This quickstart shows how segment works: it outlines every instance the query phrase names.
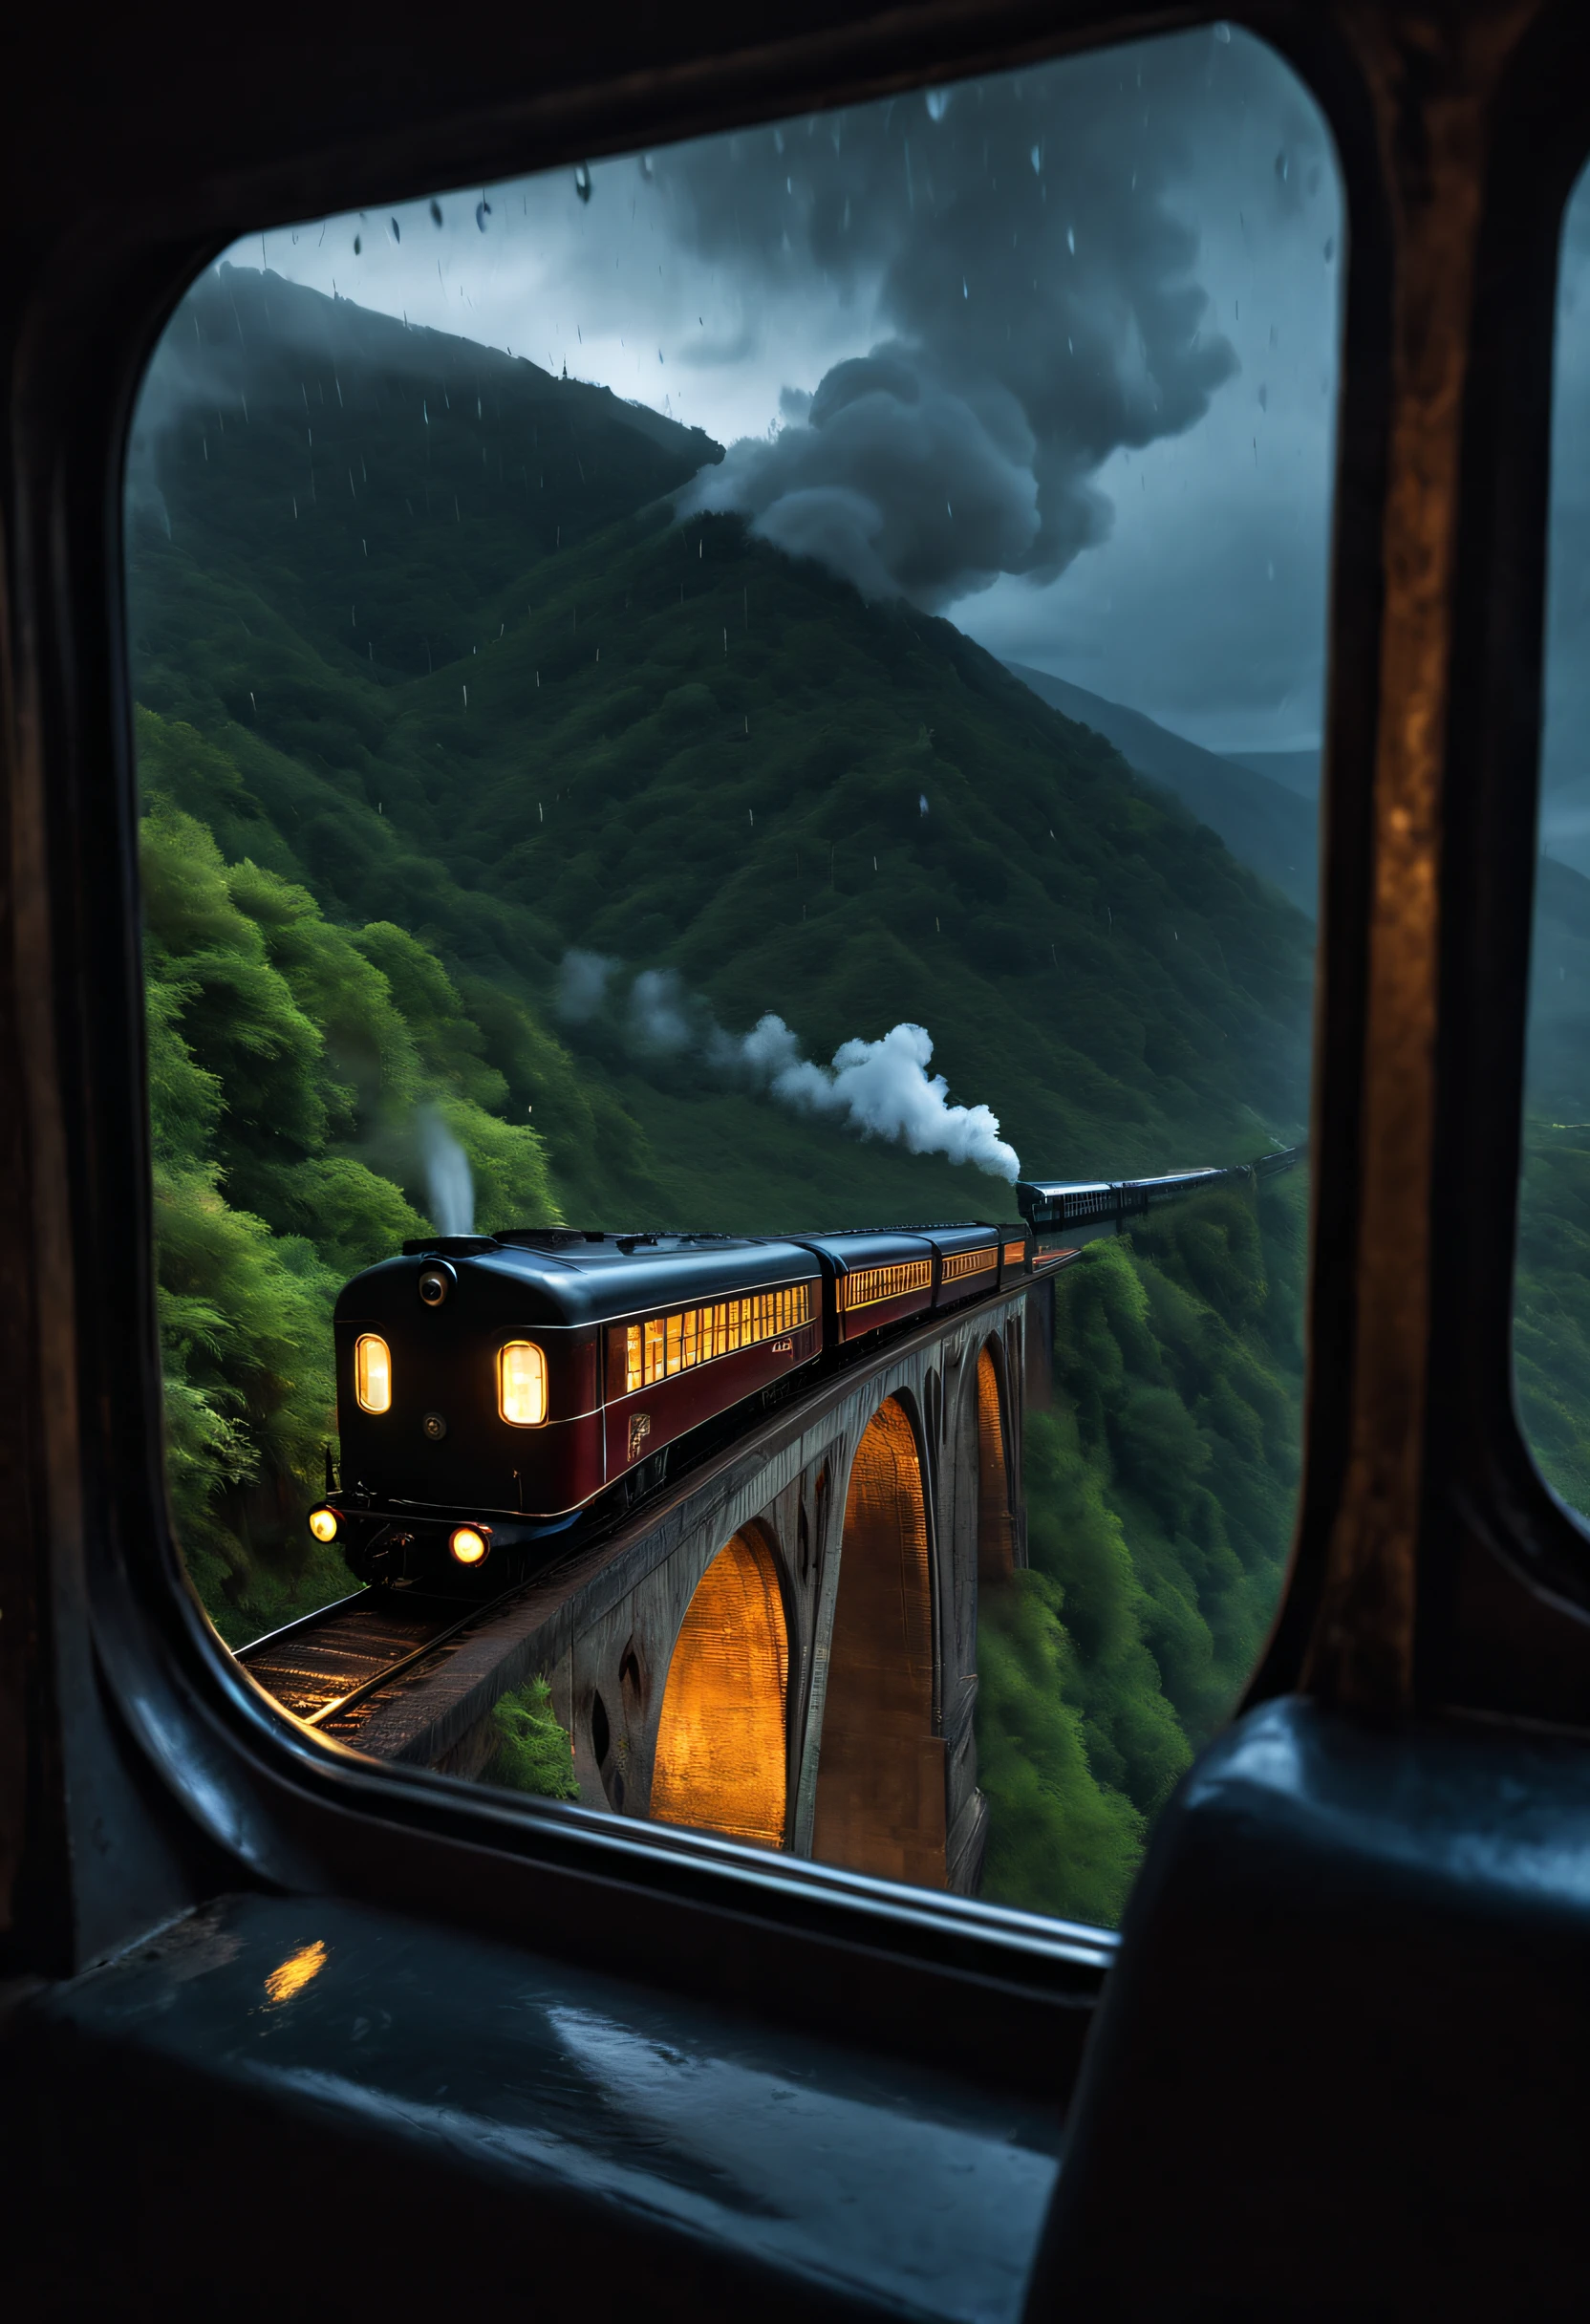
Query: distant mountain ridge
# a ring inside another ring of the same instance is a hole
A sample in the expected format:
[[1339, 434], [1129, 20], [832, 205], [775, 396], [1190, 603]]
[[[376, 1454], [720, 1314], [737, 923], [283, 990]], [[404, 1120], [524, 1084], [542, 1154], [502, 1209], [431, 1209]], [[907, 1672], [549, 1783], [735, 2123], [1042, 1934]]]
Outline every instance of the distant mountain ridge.
[[[1136, 772], [1173, 790], [1187, 807], [1220, 834], [1233, 853], [1279, 886], [1300, 909], [1314, 911], [1317, 881], [1317, 824], [1321, 758], [1319, 750], [1217, 756], [1193, 745], [1143, 715], [1041, 671], [1015, 662], [1005, 665], [1053, 707], [1111, 740]], [[1543, 852], [1537, 862], [1529, 1036], [1529, 1101], [1533, 1109], [1575, 1117], [1590, 1114], [1590, 877], [1575, 864]]]
[[1306, 799], [1315, 800], [1319, 797], [1322, 751], [1317, 746], [1309, 749], [1261, 752], [1229, 751], [1222, 755], [1235, 764], [1278, 783]]
[[1274, 884], [1300, 910], [1314, 917], [1318, 908], [1318, 808], [1288, 786], [1246, 765], [1200, 748], [1140, 713], [1028, 665], [1008, 661], [1005, 666], [1050, 706], [1112, 742], [1137, 774], [1172, 791], [1197, 819], [1218, 833], [1233, 853]]

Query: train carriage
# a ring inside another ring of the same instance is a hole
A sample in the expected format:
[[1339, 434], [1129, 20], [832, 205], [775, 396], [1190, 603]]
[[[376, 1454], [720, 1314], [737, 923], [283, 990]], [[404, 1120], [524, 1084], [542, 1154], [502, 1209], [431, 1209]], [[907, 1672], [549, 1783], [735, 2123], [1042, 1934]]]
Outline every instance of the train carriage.
[[836, 1362], [873, 1337], [1062, 1266], [1092, 1237], [1118, 1232], [1163, 1202], [1240, 1173], [1208, 1169], [1145, 1181], [1022, 1181], [1016, 1190], [1021, 1223], [955, 1222], [763, 1238], [531, 1228], [412, 1243], [346, 1285], [334, 1315], [342, 1481], [309, 1519], [318, 1539], [340, 1542], [351, 1568], [363, 1579], [402, 1579], [490, 1561], [493, 1579], [511, 1580], [536, 1550], [612, 1493], [633, 1498], [664, 1479], [671, 1449], [826, 1356]]
[[837, 1348], [915, 1316], [929, 1314], [934, 1304], [938, 1253], [922, 1231], [856, 1229], [792, 1237], [816, 1258], [822, 1268], [825, 1328], [830, 1345]]
[[934, 1305], [938, 1310], [995, 1290], [999, 1281], [1000, 1247], [999, 1228], [985, 1222], [957, 1222], [944, 1225], [928, 1225], [913, 1229], [933, 1245], [936, 1258]]
[[1023, 1220], [1000, 1223], [996, 1229], [999, 1241], [999, 1283], [1001, 1290], [1031, 1275], [1031, 1244], [1026, 1224]]
[[613, 1485], [661, 1478], [668, 1448], [681, 1436], [808, 1365], [823, 1349], [820, 1267], [802, 1245], [711, 1236], [600, 1235], [565, 1230], [516, 1230], [490, 1237], [429, 1239], [351, 1280], [334, 1312], [342, 1485], [310, 1519], [319, 1539], [337, 1541], [362, 1578], [399, 1578], [445, 1564], [481, 1565], [492, 1553], [522, 1552], [572, 1520]]
[[606, 1323], [604, 1431], [607, 1476], [620, 1476], [732, 1405], [771, 1387], [822, 1352], [821, 1280], [806, 1253], [794, 1246], [764, 1245], [770, 1274], [748, 1286], [741, 1269], [727, 1286], [701, 1270], [675, 1280], [667, 1306], [649, 1313], [624, 1315]]

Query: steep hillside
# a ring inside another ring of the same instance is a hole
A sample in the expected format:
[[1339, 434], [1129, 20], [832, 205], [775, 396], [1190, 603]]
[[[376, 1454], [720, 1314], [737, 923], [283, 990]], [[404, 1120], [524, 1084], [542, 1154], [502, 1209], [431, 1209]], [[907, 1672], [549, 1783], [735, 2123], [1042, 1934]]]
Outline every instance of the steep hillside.
[[1531, 973], [1528, 1065], [1529, 1100], [1531, 1109], [1572, 1122], [1590, 1116], [1590, 880], [1565, 863], [1543, 855], [1536, 864], [1536, 915]]
[[1317, 800], [1320, 792], [1321, 752], [1317, 748], [1266, 752], [1230, 752], [1225, 755], [1234, 763], [1280, 785], [1301, 797], [1313, 801]]
[[570, 381], [468, 340], [416, 328], [259, 272], [222, 265], [199, 278], [163, 339], [141, 394], [128, 465], [131, 512], [179, 545], [206, 575], [246, 572], [251, 588], [340, 672], [414, 676], [468, 655], [483, 639], [487, 612], [527, 565], [677, 487], [720, 451], [707, 438], [586, 383]]
[[1267, 770], [1202, 749], [1136, 711], [1026, 665], [1011, 663], [1009, 669], [1051, 706], [1111, 741], [1138, 775], [1171, 791], [1197, 820], [1216, 831], [1235, 855], [1278, 888], [1299, 910], [1312, 915], [1318, 911], [1318, 803], [1300, 801], [1295, 785], [1272, 779]]
[[[677, 975], [736, 1035], [774, 1009], [816, 1056], [908, 1018], [927, 1023], [956, 1095], [992, 1104], [1017, 1146], [1054, 1171], [1155, 1167], [1169, 1151], [1236, 1159], [1262, 1125], [1286, 1134], [1302, 1114], [1309, 930], [1183, 812], [1144, 792], [1109, 747], [1049, 712], [948, 624], [875, 608], [714, 518], [683, 533], [662, 517], [633, 520], [524, 573], [483, 651], [430, 678], [381, 687], [318, 656], [246, 584], [201, 572], [177, 546], [144, 536], [136, 570], [141, 699], [226, 742], [247, 786], [224, 847], [286, 844], [310, 885], [339, 916], [388, 915], [431, 931], [463, 971], [515, 982], [550, 1010], [558, 962], [570, 945]], [[627, 1034], [620, 1014], [569, 1032], [638, 1108], [720, 1087], [697, 1040], [667, 1055]]]

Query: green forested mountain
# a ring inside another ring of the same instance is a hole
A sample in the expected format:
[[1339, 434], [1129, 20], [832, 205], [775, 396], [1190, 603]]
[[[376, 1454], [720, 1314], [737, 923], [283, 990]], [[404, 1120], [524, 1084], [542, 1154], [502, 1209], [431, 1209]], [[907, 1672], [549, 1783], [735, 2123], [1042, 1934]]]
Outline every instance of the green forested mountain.
[[[1137, 786], [1110, 747], [1051, 712], [948, 623], [860, 602], [851, 589], [748, 539], [732, 519], [677, 527], [664, 505], [609, 523], [617, 438], [666, 463], [612, 402], [581, 420], [594, 529], [580, 530], [580, 475], [557, 468], [559, 549], [489, 477], [543, 423], [488, 420], [519, 373], [527, 413], [572, 391], [526, 365], [468, 349], [487, 386], [420, 424], [423, 380], [392, 377], [393, 349], [462, 347], [383, 322], [368, 358], [357, 310], [235, 272], [191, 301], [204, 361], [234, 303], [247, 339], [260, 328], [247, 301], [292, 299], [296, 353], [274, 363], [308, 410], [338, 413], [342, 491], [284, 516], [307, 444], [260, 419], [264, 384], [221, 443], [197, 407], [144, 433], [142, 512], [133, 530], [132, 602], [140, 699], [224, 742], [243, 779], [220, 842], [227, 852], [267, 849], [339, 918], [389, 917], [432, 935], [458, 973], [520, 992], [550, 1022], [557, 962], [571, 944], [678, 974], [735, 1033], [776, 1009], [816, 1056], [906, 1018], [927, 1023], [956, 1098], [990, 1103], [1030, 1166], [1053, 1173], [1238, 1158], [1269, 1129], [1292, 1135], [1303, 1113], [1310, 931], [1189, 817]], [[571, 1197], [683, 1223], [782, 1225], [882, 1194], [854, 1142], [779, 1120], [683, 1054], [659, 1062], [605, 1021], [578, 1034], [584, 1083], [610, 1091], [653, 1148], [638, 1174], [614, 1121], [602, 1160], [564, 1129], [552, 1093], [521, 1084]], [[446, 667], [403, 678], [379, 658], [319, 577], [352, 559], [380, 580], [391, 633], [469, 634]], [[893, 1202], [979, 1210], [995, 1191], [914, 1163]], [[424, 478], [485, 472], [474, 497], [425, 517]], [[358, 496], [367, 473], [409, 529], [390, 549]], [[172, 331], [163, 394], [175, 409], [185, 320]], [[701, 451], [677, 430], [673, 482]]]
[[[312, 1543], [302, 1519], [334, 1428], [329, 1317], [341, 1280], [425, 1229], [423, 1139], [440, 1123], [469, 1154], [483, 1225], [556, 1218], [544, 1147], [531, 1130], [502, 1119], [506, 1084], [485, 1058], [485, 1042], [434, 952], [391, 921], [346, 929], [325, 918], [306, 889], [248, 857], [226, 861], [206, 825], [174, 804], [174, 794], [224, 793], [237, 779], [224, 759], [193, 734], [142, 712], [138, 729], [148, 802], [141, 833], [149, 1057], [170, 1490], [190, 1569], [222, 1632], [235, 1642], [346, 1588], [341, 1558]], [[511, 1041], [516, 1015], [505, 1000], [499, 1037]]]
[[1036, 668], [1011, 661], [1007, 667], [1052, 707], [1111, 741], [1139, 776], [1172, 792], [1198, 820], [1217, 831], [1233, 853], [1270, 881], [1311, 917], [1319, 909], [1319, 796], [1300, 797], [1294, 788], [1245, 763], [1203, 749], [1135, 710]]
[[1118, 1918], [1150, 1825], [1192, 1756], [1229, 1712], [1256, 1663], [1279, 1596], [1299, 1472], [1306, 1186], [1300, 1175], [1267, 1181], [1248, 1196], [1225, 1189], [1158, 1215], [1128, 1239], [1096, 1243], [1057, 1281], [1056, 1397], [1052, 1410], [1028, 1413], [1023, 1452], [1031, 1566], [978, 1602], [978, 1776], [993, 1808], [983, 1893], [996, 1901], [1107, 1923]]
[[[1111, 746], [1049, 709], [948, 623], [876, 605], [718, 519], [676, 525], [667, 497], [714, 448], [596, 390], [241, 271], [208, 275], [176, 317], [141, 415], [129, 488], [129, 585], [142, 782], [151, 1052], [171, 1475], [182, 1531], [205, 1603], [235, 1640], [339, 1588], [300, 1524], [333, 1425], [328, 1317], [336, 1283], [425, 1220], [427, 1139], [442, 1125], [469, 1154], [483, 1226], [543, 1218], [748, 1228], [1010, 1213], [1000, 1180], [782, 1106], [740, 1068], [736, 1042], [772, 1010], [816, 1060], [909, 1019], [930, 1027], [953, 1100], [991, 1105], [1031, 1171], [1113, 1173], [1242, 1157], [1299, 1130], [1305, 1107], [1309, 926], [1181, 809], [1139, 786]], [[1148, 1237], [1097, 1250], [1061, 1284], [1060, 1399], [1027, 1446], [1033, 1569], [987, 1605], [980, 1743], [995, 1821], [989, 1893], [1107, 1918], [1117, 1909], [1149, 1817], [1252, 1661], [1284, 1556], [1296, 1455], [1301, 1187], [1190, 1208]], [[612, 962], [567, 1012], [569, 949]]]
[[128, 485], [134, 516], [179, 541], [205, 574], [237, 574], [320, 651], [387, 680], [465, 657], [483, 638], [497, 599], [537, 557], [569, 547], [679, 485], [720, 451], [707, 438], [584, 382], [569, 381], [468, 340], [419, 329], [251, 270], [222, 265], [199, 279], [164, 336], [139, 399]]

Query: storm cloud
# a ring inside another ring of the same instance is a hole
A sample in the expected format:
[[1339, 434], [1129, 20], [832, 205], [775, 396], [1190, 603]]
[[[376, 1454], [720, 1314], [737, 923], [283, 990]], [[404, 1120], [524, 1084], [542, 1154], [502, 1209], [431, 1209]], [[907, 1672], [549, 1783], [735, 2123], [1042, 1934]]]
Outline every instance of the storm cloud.
[[491, 185], [367, 213], [270, 229], [228, 256], [407, 319], [512, 351], [703, 427], [730, 455], [696, 482], [691, 506], [731, 507], [791, 554], [818, 557], [872, 595], [894, 592], [951, 616], [988, 648], [1128, 702], [1216, 749], [1299, 747], [1319, 738], [1343, 223], [1340, 183], [1322, 116], [1287, 64], [1243, 30], [1216, 24], [979, 80]]
[[[1192, 429], [1239, 363], [1198, 278], [1199, 238], [1173, 197], [1230, 116], [1275, 93], [1276, 62], [1255, 46], [1208, 36], [1060, 64], [660, 157], [658, 182], [675, 200], [675, 232], [732, 271], [750, 268], [775, 280], [811, 274], [866, 304], [890, 334], [828, 370], [810, 394], [785, 397], [784, 423], [767, 439], [745, 438], [684, 497], [684, 508], [738, 509], [781, 548], [819, 557], [870, 594], [897, 592], [937, 610], [1011, 574], [1048, 583], [1109, 532], [1110, 506], [1094, 480], [1111, 455]], [[1308, 198], [1282, 130], [1265, 204], [1292, 212]]]

